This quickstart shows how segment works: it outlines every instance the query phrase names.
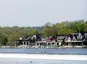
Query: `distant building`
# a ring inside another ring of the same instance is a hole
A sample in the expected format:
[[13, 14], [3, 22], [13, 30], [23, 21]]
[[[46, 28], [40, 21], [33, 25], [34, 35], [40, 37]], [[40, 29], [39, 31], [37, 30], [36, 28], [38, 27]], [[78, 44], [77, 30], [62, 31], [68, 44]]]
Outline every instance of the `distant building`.
[[81, 33], [76, 33], [74, 34], [73, 34], [69, 36], [68, 35], [66, 39], [65, 37], [65, 41], [66, 45], [70, 45], [74, 46], [78, 45], [79, 46], [83, 45], [87, 45], [86, 41], [87, 43], [87, 38], [86, 40], [87, 34], [85, 32], [83, 36]]
[[30, 46], [35, 45], [35, 38], [30, 36], [27, 36], [27, 38], [19, 38], [19, 40], [16, 40], [16, 46], [23, 45], [29, 45]]
[[57, 45], [58, 45], [60, 46], [64, 44], [65, 36], [66, 35], [57, 35]]
[[83, 45], [87, 45], [87, 32], [86, 34], [85, 32], [84, 37], [83, 43], [84, 41]]
[[80, 34], [77, 33], [75, 33], [71, 35], [61, 35], [46, 37], [44, 37], [40, 34], [34, 35], [32, 36], [22, 37], [17, 40], [16, 39], [16, 44], [14, 45], [18, 46], [22, 45], [35, 46], [51, 46], [49, 45], [53, 46], [51, 45], [64, 46], [78, 46], [87, 45], [87, 33], [82, 34], [78, 33]]

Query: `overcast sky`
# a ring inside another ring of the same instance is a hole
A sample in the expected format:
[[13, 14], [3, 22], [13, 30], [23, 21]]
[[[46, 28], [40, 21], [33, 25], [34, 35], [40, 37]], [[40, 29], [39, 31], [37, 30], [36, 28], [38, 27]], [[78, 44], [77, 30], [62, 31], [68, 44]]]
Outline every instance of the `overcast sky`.
[[81, 20], [79, 19], [87, 20], [87, 0], [0, 0], [0, 25], [3, 26], [39, 26], [43, 25], [47, 22], [55, 23], [63, 21], [72, 20]]

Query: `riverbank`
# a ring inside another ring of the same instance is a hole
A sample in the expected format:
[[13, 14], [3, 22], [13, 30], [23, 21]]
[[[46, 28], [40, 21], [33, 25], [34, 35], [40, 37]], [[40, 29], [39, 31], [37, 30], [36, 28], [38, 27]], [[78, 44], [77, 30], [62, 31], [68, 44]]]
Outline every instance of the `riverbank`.
[[68, 46], [70, 45], [66, 46], [31, 46], [25, 45], [22, 45], [18, 46], [0, 46], [0, 48], [87, 48], [87, 46]]
[[59, 55], [45, 54], [18, 54], [4, 53], [0, 53], [0, 58], [20, 58], [25, 59], [23, 58], [28, 59], [38, 59], [47, 60], [45, 59], [50, 60], [87, 60], [87, 55]]

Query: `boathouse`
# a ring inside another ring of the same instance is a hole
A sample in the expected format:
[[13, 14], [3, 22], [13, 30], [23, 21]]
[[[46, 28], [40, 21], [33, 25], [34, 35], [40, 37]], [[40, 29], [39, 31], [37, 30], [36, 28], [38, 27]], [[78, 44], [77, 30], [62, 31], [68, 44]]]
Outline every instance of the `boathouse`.
[[57, 35], [57, 45], [62, 46], [64, 44], [65, 36], [66, 35]]
[[37, 34], [32, 36], [30, 35], [25, 36], [27, 37], [21, 37], [17, 40], [16, 41], [16, 45], [15, 43], [16, 46], [23, 45], [27, 45], [32, 46], [36, 45], [35, 42], [37, 41], [41, 41], [42, 36], [39, 34]]
[[65, 41], [64, 39], [65, 43], [64, 45], [77, 46], [87, 45], [86, 41], [87, 43], [87, 34], [85, 32], [83, 35], [80, 33], [76, 33], [78, 34], [67, 35], [69, 36], [65, 37]]
[[29, 36], [25, 37], [27, 38], [21, 37], [17, 40], [16, 41], [16, 45], [15, 43], [16, 46], [23, 45], [29, 45], [30, 46], [35, 45], [35, 39], [36, 41], [35, 37]]
[[52, 47], [52, 45], [61, 46], [78, 46], [87, 45], [87, 33], [81, 34], [82, 33], [77, 34], [79, 33], [73, 33], [75, 34], [67, 35], [58, 35], [54, 38], [53, 36], [49, 37], [44, 37], [40, 35], [28, 36], [25, 38], [22, 37], [17, 40], [16, 39], [16, 44], [14, 45], [18, 46], [23, 45], [36, 46], [47, 46], [51, 45]]

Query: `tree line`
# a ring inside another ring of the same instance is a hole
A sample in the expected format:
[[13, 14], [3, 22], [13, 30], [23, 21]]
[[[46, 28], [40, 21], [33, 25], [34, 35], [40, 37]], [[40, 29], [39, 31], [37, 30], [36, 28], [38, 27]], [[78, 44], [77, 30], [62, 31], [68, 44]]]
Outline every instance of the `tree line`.
[[13, 41], [19, 40], [18, 39], [23, 36], [32, 35], [30, 36], [37, 34], [43, 34], [43, 36], [49, 37], [49, 36], [64, 35], [68, 35], [73, 33], [77, 33], [82, 32], [80, 33], [87, 32], [87, 21], [82, 20], [78, 20], [76, 21], [64, 21], [60, 23], [52, 24], [49, 22], [44, 25], [45, 26], [37, 27], [20, 27], [16, 26], [10, 27], [6, 26], [8, 27], [0, 27], [0, 45], [12, 45], [16, 42]]

